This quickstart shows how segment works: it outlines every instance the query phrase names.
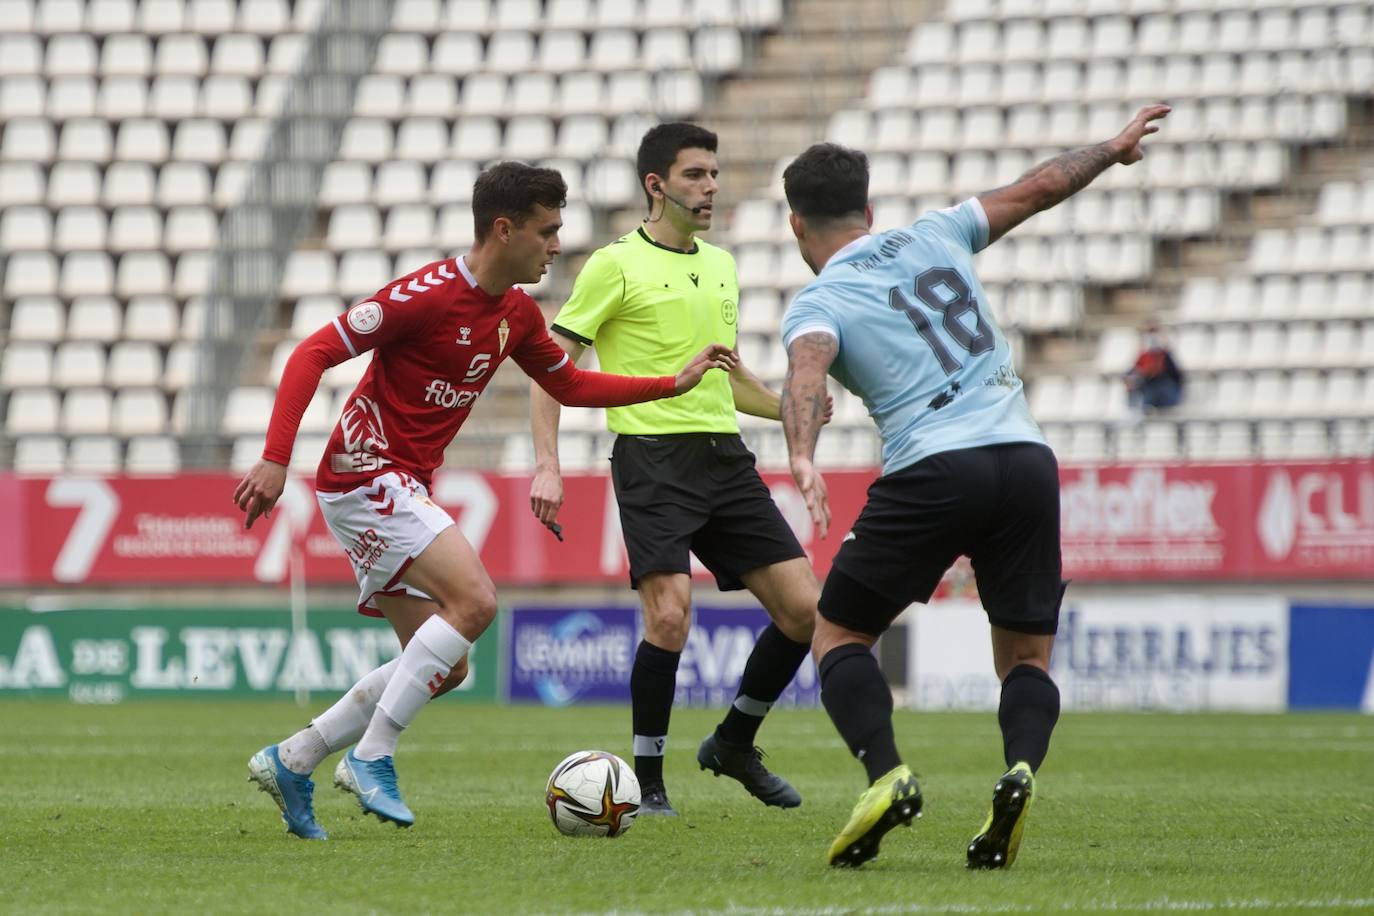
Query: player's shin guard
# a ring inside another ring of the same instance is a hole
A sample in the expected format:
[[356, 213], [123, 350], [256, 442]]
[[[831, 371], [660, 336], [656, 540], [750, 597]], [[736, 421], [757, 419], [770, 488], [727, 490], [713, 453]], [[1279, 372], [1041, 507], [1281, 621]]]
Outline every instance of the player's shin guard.
[[892, 693], [871, 651], [861, 644], [849, 643], [830, 650], [820, 662], [821, 699], [832, 721], [849, 748], [864, 766], [871, 784], [901, 764], [891, 721], [893, 708]]
[[1003, 682], [998, 717], [1003, 736], [1005, 761], [1009, 767], [1021, 761], [1028, 763], [1032, 770], [1038, 770], [1047, 753], [1051, 735], [1060, 712], [1060, 695], [1057, 686], [1046, 672], [1034, 665], [1022, 664], [1012, 669]]
[[663, 760], [675, 690], [676, 676], [681, 653], [660, 648], [642, 640], [637, 650], [630, 681], [632, 706], [633, 748], [635, 773], [642, 786], [661, 784], [663, 780]]
[[393, 755], [400, 734], [414, 719], [420, 710], [440, 688], [452, 669], [468, 653], [471, 643], [440, 617], [436, 615], [426, 620], [417, 630], [401, 654], [397, 668], [383, 691], [367, 728], [354, 752], [358, 759], [365, 762]]
[[763, 718], [793, 678], [809, 650], [808, 644], [792, 641], [774, 624], [770, 624], [760, 635], [746, 663], [737, 696], [717, 732], [720, 739], [730, 745], [752, 746]]

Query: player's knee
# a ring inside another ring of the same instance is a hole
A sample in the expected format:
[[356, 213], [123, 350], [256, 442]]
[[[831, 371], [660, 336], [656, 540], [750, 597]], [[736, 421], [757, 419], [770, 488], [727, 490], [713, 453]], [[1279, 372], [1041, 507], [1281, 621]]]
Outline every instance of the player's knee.
[[494, 586], [489, 584], [480, 588], [470, 597], [471, 612], [482, 621], [484, 627], [495, 618], [498, 608], [497, 596]]
[[783, 634], [793, 641], [801, 643], [810, 643], [815, 632], [817, 612], [814, 600], [809, 605], [803, 602], [795, 602], [774, 616], [774, 621]]
[[680, 650], [685, 644], [690, 623], [690, 611], [671, 605], [659, 605], [645, 608], [644, 612], [646, 636], [651, 643], [671, 651]]

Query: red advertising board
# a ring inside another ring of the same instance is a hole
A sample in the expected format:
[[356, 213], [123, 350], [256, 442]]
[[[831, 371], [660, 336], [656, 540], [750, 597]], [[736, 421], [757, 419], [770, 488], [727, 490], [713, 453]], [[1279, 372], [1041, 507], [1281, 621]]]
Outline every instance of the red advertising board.
[[[1368, 462], [1215, 465], [1066, 467], [1061, 473], [1065, 573], [1081, 581], [1276, 579], [1368, 579], [1374, 567], [1374, 465]], [[164, 478], [114, 477], [0, 478], [13, 515], [0, 540], [0, 582], [11, 584], [166, 584], [284, 582], [293, 548], [303, 549], [310, 581], [348, 583], [352, 575], [341, 551], [323, 523], [308, 479], [293, 479], [272, 517], [245, 531], [230, 497], [238, 478], [226, 474], [186, 475]], [[565, 541], [560, 543], [535, 520], [528, 507], [529, 477], [442, 470], [436, 477], [433, 498], [450, 511], [499, 584], [621, 582], [627, 573], [613, 493], [604, 475], [566, 477], [566, 501], [560, 515]], [[863, 503], [872, 472], [845, 471], [826, 474], [835, 523], [827, 540], [817, 538], [796, 488], [785, 472], [763, 475], [822, 576]]]
[[[351, 583], [352, 574], [340, 547], [322, 520], [309, 480], [293, 477], [272, 515], [246, 530], [230, 496], [239, 478], [224, 474], [184, 475], [172, 477], [120, 477], [0, 478], [0, 490], [8, 489], [19, 512], [0, 570], [0, 582], [41, 584], [268, 583], [285, 581], [293, 548], [302, 548], [310, 582]], [[595, 583], [627, 581], [628, 571], [612, 487], [605, 475], [565, 477], [565, 503], [559, 516], [565, 541], [559, 543], [529, 511], [529, 477], [442, 470], [434, 478], [433, 499], [451, 513], [497, 583]], [[802, 499], [787, 474], [765, 474], [775, 499], [824, 575], [843, 534], [856, 518], [872, 473], [833, 474], [829, 482], [836, 532], [823, 542], [813, 530]]]
[[1065, 468], [1061, 472], [1062, 537], [1066, 574], [1082, 580], [1148, 580], [1323, 579], [1360, 580], [1374, 577], [1374, 464], [1365, 461], [1317, 463], [1269, 463], [1198, 465], [1121, 465]]

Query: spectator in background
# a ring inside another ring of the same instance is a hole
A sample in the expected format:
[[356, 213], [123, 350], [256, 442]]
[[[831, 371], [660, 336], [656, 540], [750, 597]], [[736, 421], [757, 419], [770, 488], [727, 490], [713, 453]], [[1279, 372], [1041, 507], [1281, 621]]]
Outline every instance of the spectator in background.
[[1166, 339], [1157, 326], [1147, 326], [1142, 329], [1142, 348], [1132, 368], [1124, 377], [1130, 406], [1137, 411], [1148, 413], [1177, 406], [1182, 401], [1184, 376], [1170, 350]]

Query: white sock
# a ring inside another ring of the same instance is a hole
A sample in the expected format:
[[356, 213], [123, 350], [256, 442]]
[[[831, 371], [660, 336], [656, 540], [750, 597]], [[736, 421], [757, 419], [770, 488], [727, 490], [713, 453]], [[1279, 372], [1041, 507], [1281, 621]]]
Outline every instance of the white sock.
[[293, 772], [302, 775], [309, 775], [329, 753], [329, 748], [313, 723], [278, 744], [278, 755], [283, 765]]
[[329, 754], [343, 749], [356, 742], [366, 729], [384, 688], [398, 665], [398, 659], [394, 659], [365, 675], [331, 707], [313, 719], [308, 726], [281, 742], [278, 747], [279, 758], [287, 768], [301, 775], [309, 775]]
[[400, 734], [414, 719], [443, 683], [452, 669], [469, 651], [471, 643], [438, 615], [433, 615], [419, 627], [397, 661], [398, 665], [382, 693], [365, 731], [353, 753], [359, 760], [373, 760], [386, 756], [393, 756]]

